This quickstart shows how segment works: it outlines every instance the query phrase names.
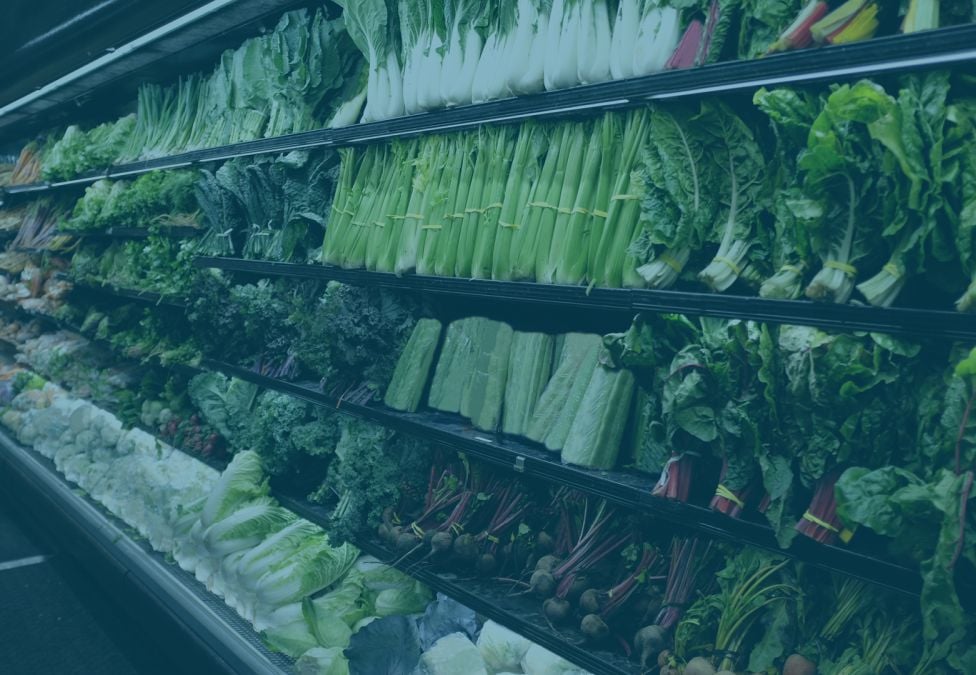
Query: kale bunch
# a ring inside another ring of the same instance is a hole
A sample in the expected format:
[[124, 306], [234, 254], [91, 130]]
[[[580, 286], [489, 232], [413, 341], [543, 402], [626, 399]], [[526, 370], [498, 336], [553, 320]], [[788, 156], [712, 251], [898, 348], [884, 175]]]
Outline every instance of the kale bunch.
[[279, 475], [300, 468], [306, 456], [325, 457], [332, 455], [340, 436], [337, 414], [319, 409], [301, 400], [279, 392], [269, 390], [259, 394], [240, 442], [242, 448], [251, 449], [261, 455], [265, 467], [270, 474]]
[[382, 521], [384, 508], [398, 506], [402, 499], [425, 486], [432, 459], [429, 447], [420, 441], [397, 434], [383, 427], [355, 418], [343, 416], [340, 421], [341, 437], [335, 449], [335, 457], [326, 480], [317, 491], [309, 496], [310, 501], [333, 506], [328, 532], [332, 545], [339, 545], [376, 528]]
[[300, 336], [294, 346], [294, 354], [303, 368], [328, 383], [342, 386], [362, 382], [379, 391], [383, 391], [391, 378], [398, 359], [415, 325], [418, 313], [417, 303], [404, 296], [386, 290], [348, 286], [337, 282], [330, 282], [320, 300], [311, 312], [301, 312], [292, 317]]

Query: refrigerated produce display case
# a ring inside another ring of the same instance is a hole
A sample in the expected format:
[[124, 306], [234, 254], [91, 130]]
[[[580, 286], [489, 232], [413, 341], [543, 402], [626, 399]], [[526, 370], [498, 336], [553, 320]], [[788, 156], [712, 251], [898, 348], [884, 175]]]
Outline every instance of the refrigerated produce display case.
[[[125, 2], [90, 8], [4, 54], [11, 81], [0, 88], [0, 563], [0, 671], [298, 673], [304, 675], [836, 674], [921, 675], [976, 673], [976, 218], [976, 3], [785, 0], [411, 0], [212, 0], [120, 17]], [[78, 49], [53, 56], [49, 40], [75, 31]], [[18, 76], [18, 63], [34, 57], [40, 68]]]

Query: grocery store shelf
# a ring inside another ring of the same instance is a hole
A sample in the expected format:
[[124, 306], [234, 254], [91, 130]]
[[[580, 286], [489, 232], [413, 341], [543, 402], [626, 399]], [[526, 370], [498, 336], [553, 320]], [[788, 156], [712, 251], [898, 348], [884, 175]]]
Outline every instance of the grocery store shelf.
[[113, 227], [101, 232], [72, 232], [64, 233], [84, 239], [145, 239], [152, 235], [178, 239], [183, 238], [189, 238], [199, 235], [204, 231], [200, 228], [189, 226], [171, 226], [152, 229], [140, 227]]
[[[208, 594], [193, 577], [166, 563], [164, 557], [131, 538], [125, 525], [106, 514], [58, 474], [50, 461], [19, 445], [5, 432], [0, 431], [0, 464], [4, 465], [3, 478], [6, 483], [16, 482], [19, 489], [32, 504], [35, 511], [49, 512], [59, 521], [59, 525], [88, 550], [104, 576], [112, 576], [117, 593], [127, 590], [139, 596], [142, 602], [153, 605], [174, 631], [178, 631], [186, 644], [172, 645], [174, 658], [179, 658], [182, 652], [203, 653], [213, 662], [207, 672], [276, 674], [290, 672], [290, 665], [287, 660], [266, 650], [255, 633], [215, 596]], [[198, 662], [191, 667], [194, 673], [204, 665]]]
[[[586, 643], [578, 631], [570, 629], [554, 629], [541, 612], [542, 602], [534, 597], [513, 594], [509, 583], [467, 577], [461, 578], [456, 575], [435, 570], [427, 563], [401, 558], [378, 542], [362, 537], [353, 542], [362, 551], [385, 562], [398, 560], [391, 564], [436, 591], [444, 594], [482, 615], [504, 626], [596, 675], [621, 675], [642, 672], [639, 664], [615, 653], [596, 648]], [[303, 518], [324, 527], [328, 525], [328, 510], [275, 491], [274, 495], [283, 506]]]
[[638, 312], [659, 312], [742, 319], [784, 324], [811, 325], [830, 330], [847, 331], [866, 331], [955, 340], [976, 341], [976, 315], [949, 311], [901, 308], [884, 308], [851, 304], [820, 303], [803, 300], [780, 300], [725, 294], [662, 290], [593, 288], [525, 282], [515, 282], [409, 275], [399, 277], [395, 274], [344, 269], [330, 266], [269, 262], [217, 257], [198, 257], [193, 263], [198, 266], [270, 276], [336, 280], [352, 285], [381, 287], [447, 296], [457, 296], [485, 302], [537, 307], [544, 306], [581, 311], [621, 314], [629, 317]]
[[935, 68], [976, 61], [976, 24], [880, 38], [849, 44], [777, 54], [759, 59], [718, 63], [697, 68], [666, 71], [643, 77], [591, 85], [417, 114], [385, 121], [354, 125], [337, 129], [325, 129], [177, 154], [171, 156], [114, 166], [68, 181], [5, 188], [7, 195], [29, 193], [92, 182], [100, 178], [129, 176], [154, 170], [188, 167], [194, 164], [262, 154], [375, 142], [394, 138], [471, 129], [484, 124], [512, 123], [531, 118], [555, 118], [642, 105], [646, 102], [753, 91], [761, 87], [845, 81], [867, 76]]
[[121, 299], [135, 301], [153, 306], [163, 306], [178, 309], [186, 309], [186, 304], [184, 300], [176, 296], [164, 295], [155, 292], [123, 288], [110, 285], [96, 285], [80, 283], [74, 283], [74, 290], [90, 293], [111, 296]]
[[[76, 113], [77, 105], [95, 99], [94, 104], [104, 106], [106, 97], [119, 96], [123, 91], [128, 94], [141, 81], [157, 79], [169, 71], [199, 67], [205, 62], [212, 62], [225, 47], [230, 35], [254, 27], [264, 19], [274, 18], [283, 11], [301, 3], [297, 0], [212, 0], [205, 4], [129, 42], [112, 49], [81, 67], [0, 108], [0, 134], [11, 135], [27, 127], [35, 129], [40, 120], [51, 117], [61, 109]], [[232, 41], [238, 43], [242, 36], [235, 36]]]
[[647, 474], [627, 471], [603, 471], [562, 464], [556, 454], [523, 440], [473, 429], [465, 419], [457, 415], [435, 412], [403, 413], [378, 404], [359, 404], [329, 396], [313, 385], [289, 382], [267, 377], [245, 368], [205, 359], [202, 366], [311, 402], [317, 405], [349, 414], [442, 446], [517, 473], [573, 488], [658, 519], [713, 537], [783, 553], [809, 564], [858, 578], [906, 594], [917, 595], [920, 589], [920, 576], [915, 570], [843, 547], [823, 545], [800, 535], [786, 551], [780, 548], [770, 527], [764, 523], [731, 518], [707, 508], [655, 497], [651, 493], [657, 479]]

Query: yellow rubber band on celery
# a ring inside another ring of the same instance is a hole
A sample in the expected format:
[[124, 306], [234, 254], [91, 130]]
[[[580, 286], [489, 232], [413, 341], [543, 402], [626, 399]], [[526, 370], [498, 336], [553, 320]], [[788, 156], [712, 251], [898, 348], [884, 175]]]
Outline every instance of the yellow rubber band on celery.
[[497, 202], [484, 207], [483, 212], [485, 212], [491, 209], [502, 209], [504, 205], [500, 202]]
[[426, 224], [420, 226], [420, 229], [425, 230], [439, 230], [443, 229], [443, 225], [439, 224]]
[[601, 218], [605, 218], [604, 219], [608, 217], [608, 212], [601, 210], [593, 210], [592, 213], [593, 216]]
[[839, 537], [842, 542], [846, 544], [850, 542], [854, 535], [857, 528], [855, 525], [853, 529], [849, 529], [845, 527], [839, 534]]
[[630, 194], [619, 194], [611, 196], [611, 201], [637, 200], [641, 199], [640, 195]]
[[802, 518], [834, 533], [838, 533], [841, 531], [829, 523], [815, 516], [808, 511], [803, 514]]
[[574, 214], [590, 215], [590, 211], [582, 207], [574, 207], [571, 212]]
[[902, 277], [902, 273], [899, 267], [893, 263], [889, 262], [883, 266], [883, 270], [896, 279], [900, 279]]
[[465, 214], [483, 213], [485, 212], [481, 209], [476, 208], [472, 207], [469, 207], [465, 209]]
[[673, 270], [677, 273], [679, 273], [682, 271], [682, 267], [678, 261], [671, 256], [665, 253], [664, 253], [657, 257], [662, 262], [669, 266]]
[[407, 216], [401, 215], [389, 215], [388, 218], [392, 220], [404, 220], [408, 217]]
[[564, 207], [559, 207], [556, 209], [558, 213], [567, 215], [571, 215], [573, 213], [572, 209]]
[[745, 508], [745, 504], [741, 499], [725, 486], [723, 484], [719, 484], [716, 489], [715, 494], [716, 496], [721, 497], [733, 502], [735, 504], [740, 508]]
[[725, 264], [730, 269], [737, 275], [741, 275], [742, 271], [740, 267], [732, 260], [723, 256], [717, 256], [713, 258], [713, 262], [717, 262]]
[[467, 215], [463, 212], [459, 212], [459, 213], [450, 214], [446, 216], [447, 218], [454, 219], [464, 219]]
[[794, 265], [786, 264], [781, 267], [781, 272], [791, 272], [797, 275], [802, 275], [803, 270], [799, 267]]
[[374, 221], [374, 225], [379, 227], [381, 228], [385, 228], [385, 223], [381, 221]]
[[422, 214], [406, 214], [403, 218], [408, 219], [420, 220], [424, 219], [424, 215]]
[[520, 224], [516, 223], [498, 222], [501, 227], [513, 229], [518, 229], [520, 228]]
[[856, 277], [857, 273], [857, 268], [852, 265], [838, 261], [832, 260], [828, 260], [824, 262], [824, 268], [835, 269], [845, 273], [848, 276], [852, 278]]
[[557, 206], [545, 202], [541, 202], [535, 201], [537, 202], [530, 202], [526, 205], [529, 207], [540, 208], [545, 208], [555, 210], [557, 210]]

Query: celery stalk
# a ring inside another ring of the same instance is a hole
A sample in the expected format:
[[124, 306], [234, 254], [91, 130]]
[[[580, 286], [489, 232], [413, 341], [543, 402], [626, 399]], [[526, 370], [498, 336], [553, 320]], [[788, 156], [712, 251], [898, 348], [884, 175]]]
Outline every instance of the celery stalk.
[[460, 168], [457, 187], [451, 200], [443, 220], [446, 231], [440, 235], [435, 256], [434, 274], [441, 276], [450, 276], [454, 274], [458, 250], [458, 245], [464, 217], [464, 211], [472, 185], [472, 179], [475, 161], [472, 156], [475, 141], [474, 134], [467, 133], [462, 136], [458, 149]]
[[588, 140], [587, 125], [583, 123], [567, 124], [566, 155], [561, 162], [554, 181], [560, 186], [555, 209], [548, 210], [540, 228], [535, 249], [535, 278], [540, 283], [554, 283], [556, 270], [555, 258], [550, 265], [554, 239], [562, 240], [566, 238], [568, 225], [576, 199], [581, 187], [581, 174]]
[[477, 279], [491, 279], [493, 253], [508, 176], [512, 161], [517, 132], [504, 127], [495, 138], [494, 146], [491, 150], [492, 157], [486, 189], [482, 196], [483, 217], [479, 219], [474, 249], [472, 257], [471, 276]]

